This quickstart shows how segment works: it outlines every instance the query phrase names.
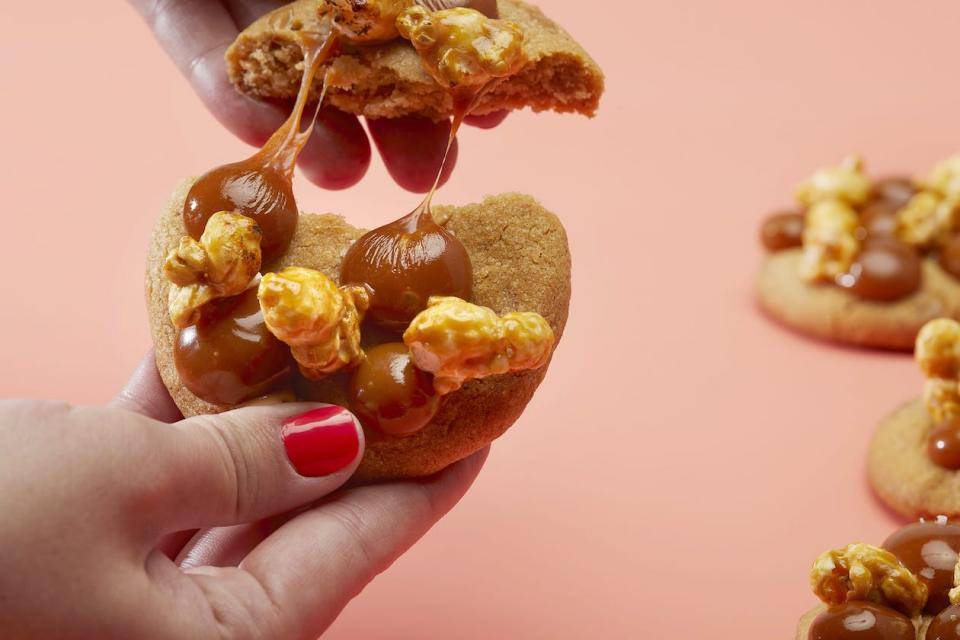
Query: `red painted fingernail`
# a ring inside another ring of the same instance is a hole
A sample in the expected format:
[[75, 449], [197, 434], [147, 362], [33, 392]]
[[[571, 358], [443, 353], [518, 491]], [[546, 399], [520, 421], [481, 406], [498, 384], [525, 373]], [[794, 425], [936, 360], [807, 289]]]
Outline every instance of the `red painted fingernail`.
[[359, 450], [359, 442], [356, 419], [348, 410], [330, 404], [289, 419], [282, 424], [281, 437], [289, 460], [300, 475], [308, 477], [317, 477], [329, 475], [346, 467], [355, 459]]

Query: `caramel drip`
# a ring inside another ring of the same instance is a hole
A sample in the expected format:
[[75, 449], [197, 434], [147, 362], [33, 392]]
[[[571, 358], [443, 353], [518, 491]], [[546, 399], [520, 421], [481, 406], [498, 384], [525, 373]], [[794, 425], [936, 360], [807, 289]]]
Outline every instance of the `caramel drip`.
[[335, 33], [331, 30], [325, 37], [316, 37], [320, 34], [304, 34], [304, 72], [296, 101], [289, 117], [272, 135], [258, 153], [253, 156], [252, 161], [259, 161], [260, 166], [276, 168], [286, 177], [292, 181], [296, 161], [309, 139], [325, 97], [328, 86], [328, 76], [325, 77], [315, 110], [307, 128], [302, 128], [303, 116], [314, 80], [319, 69], [331, 56], [338, 43]]

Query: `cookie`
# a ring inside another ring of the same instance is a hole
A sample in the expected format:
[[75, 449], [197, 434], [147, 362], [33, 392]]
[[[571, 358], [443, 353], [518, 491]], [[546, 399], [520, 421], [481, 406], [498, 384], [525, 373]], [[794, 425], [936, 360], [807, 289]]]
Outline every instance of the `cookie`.
[[[474, 268], [473, 302], [503, 313], [513, 311], [536, 311], [549, 321], [559, 339], [566, 323], [570, 298], [570, 255], [565, 231], [558, 218], [529, 196], [511, 193], [486, 198], [483, 202], [460, 207], [437, 206], [434, 217], [463, 242]], [[501, 435], [519, 416], [547, 372], [544, 368], [469, 381], [459, 390], [448, 395], [431, 423], [415, 434], [401, 439], [369, 437], [365, 454], [353, 481], [364, 482], [429, 475], [476, 451]], [[182, 207], [193, 180], [187, 180], [177, 188], [156, 224], [148, 254], [146, 278], [146, 298], [158, 369], [176, 404], [186, 416], [220, 412], [232, 407], [211, 404], [196, 397], [181, 383], [174, 364], [173, 349], [177, 333], [169, 319], [167, 303], [169, 283], [161, 271], [166, 256], [186, 232], [182, 220]], [[275, 263], [264, 265], [264, 273], [293, 265], [318, 269], [336, 280], [342, 258], [349, 246], [364, 233], [336, 215], [302, 214], [289, 250]], [[345, 405], [344, 386], [332, 379], [313, 400]]]
[[855, 297], [838, 286], [809, 284], [798, 276], [802, 250], [794, 248], [769, 254], [761, 267], [756, 283], [760, 306], [771, 316], [785, 325], [807, 335], [831, 341], [866, 347], [912, 351], [917, 333], [926, 322], [937, 317], [960, 317], [960, 281], [943, 271], [934, 259], [927, 257], [922, 259], [922, 281], [919, 291], [894, 302], [872, 302]]
[[[524, 32], [524, 51], [529, 62], [519, 73], [495, 83], [472, 110], [475, 115], [529, 107], [535, 111], [575, 112], [590, 116], [596, 112], [604, 86], [604, 76], [597, 64], [571, 36], [534, 6], [517, 0], [499, 0], [500, 18], [516, 22]], [[325, 103], [344, 111], [372, 118], [393, 118], [410, 115], [420, 115], [437, 120], [449, 117], [452, 112], [452, 101], [448, 92], [438, 85], [423, 68], [419, 56], [407, 40], [398, 39], [384, 44], [361, 47], [347, 47], [330, 64], [333, 72]], [[226, 53], [227, 69], [232, 82], [242, 93], [261, 99], [292, 100], [297, 94], [303, 70], [301, 32], [326, 31], [319, 23], [316, 0], [299, 0], [263, 16], [242, 32]], [[323, 71], [317, 75], [313, 96], [320, 89], [324, 75]]]
[[898, 409], [879, 425], [870, 446], [868, 457], [868, 474], [870, 482], [878, 496], [891, 508], [909, 518], [921, 516], [942, 515], [953, 517], [960, 515], [960, 473], [936, 465], [926, 453], [927, 437], [933, 425], [921, 399], [917, 399]]

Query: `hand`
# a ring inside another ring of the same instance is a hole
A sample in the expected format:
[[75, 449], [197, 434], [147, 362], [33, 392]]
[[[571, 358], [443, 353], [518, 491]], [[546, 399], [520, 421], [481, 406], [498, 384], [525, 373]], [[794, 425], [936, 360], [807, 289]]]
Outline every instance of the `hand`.
[[[76, 408], [60, 403], [20, 400], [0, 402], [0, 623], [4, 638], [185, 638], [316, 638], [375, 575], [387, 567], [459, 500], [476, 476], [486, 455], [485, 450], [428, 479], [337, 490], [351, 475], [364, 451], [362, 431], [348, 411], [327, 405], [297, 404], [247, 408], [216, 415], [182, 420], [159, 378], [151, 353], [110, 408]], [[193, 538], [179, 553], [179, 565], [169, 558], [187, 537]]]
[[[266, 12], [287, 3], [276, 0], [130, 0], [150, 26], [156, 38], [180, 69], [211, 113], [228, 129], [243, 141], [256, 146], [262, 145], [287, 117], [289, 111], [275, 105], [254, 100], [237, 92], [229, 81], [225, 67], [224, 54], [239, 32]], [[389, 173], [400, 186], [411, 191], [426, 192], [433, 184], [449, 136], [450, 122], [437, 123], [421, 117], [406, 117], [396, 119], [368, 121], [369, 130]], [[320, 113], [311, 139], [300, 157], [299, 166], [309, 180], [327, 189], [341, 189], [353, 185], [363, 177], [370, 163], [370, 146], [363, 128], [356, 117], [331, 108], [323, 108]], [[468, 123], [483, 128], [496, 127], [506, 116], [506, 112], [466, 119]], [[455, 163], [458, 148], [455, 141], [441, 183], [446, 182]]]

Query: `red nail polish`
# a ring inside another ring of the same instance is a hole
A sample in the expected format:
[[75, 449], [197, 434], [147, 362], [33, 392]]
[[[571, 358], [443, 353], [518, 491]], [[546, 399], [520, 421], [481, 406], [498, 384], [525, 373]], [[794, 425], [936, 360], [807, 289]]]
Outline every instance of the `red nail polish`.
[[359, 443], [356, 420], [350, 412], [340, 407], [331, 405], [319, 408], [289, 419], [282, 424], [281, 437], [289, 460], [300, 475], [308, 477], [317, 477], [329, 475], [344, 468], [354, 460], [359, 450]]

